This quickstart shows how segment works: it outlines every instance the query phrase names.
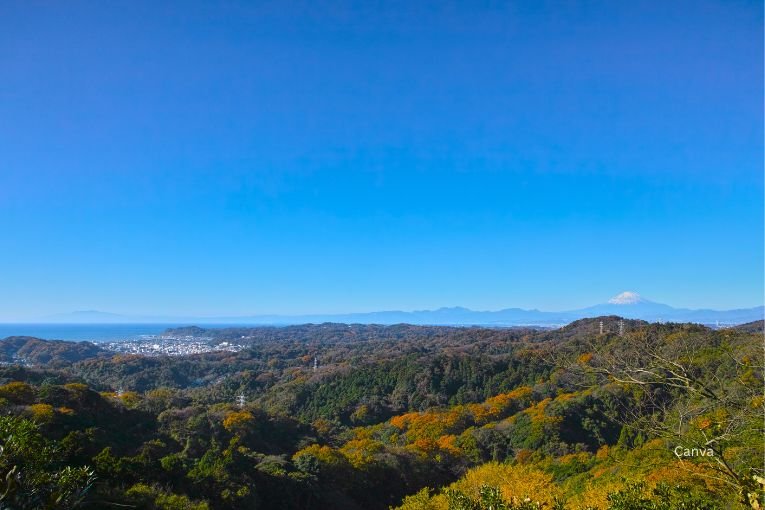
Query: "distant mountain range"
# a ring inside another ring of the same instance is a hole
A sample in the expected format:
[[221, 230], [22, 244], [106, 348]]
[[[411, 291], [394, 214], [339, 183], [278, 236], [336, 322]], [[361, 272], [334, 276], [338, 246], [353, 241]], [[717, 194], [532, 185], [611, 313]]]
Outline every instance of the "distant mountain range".
[[341, 314], [281, 315], [224, 316], [210, 317], [154, 316], [132, 316], [94, 311], [81, 311], [46, 317], [39, 322], [62, 323], [141, 323], [275, 325], [334, 322], [339, 323], [388, 324], [406, 323], [420, 325], [463, 325], [508, 326], [533, 325], [544, 326], [563, 325], [582, 318], [611, 315], [654, 322], [691, 322], [714, 325], [736, 325], [763, 319], [765, 307], [761, 306], [750, 308], [720, 311], [707, 309], [692, 309], [678, 308], [650, 301], [633, 292], [623, 292], [604, 303], [580, 309], [556, 312], [511, 308], [494, 311], [476, 311], [461, 307], [454, 307], [417, 311], [387, 311]]

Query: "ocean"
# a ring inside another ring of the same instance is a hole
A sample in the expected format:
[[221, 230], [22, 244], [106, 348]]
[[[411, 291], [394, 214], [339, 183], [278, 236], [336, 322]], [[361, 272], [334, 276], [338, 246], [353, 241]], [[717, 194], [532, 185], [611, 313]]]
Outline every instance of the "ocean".
[[108, 342], [126, 340], [136, 340], [161, 334], [166, 328], [182, 326], [187, 324], [79, 324], [25, 323], [0, 323], [0, 339], [12, 336], [30, 336], [43, 339], [56, 340], [102, 342]]

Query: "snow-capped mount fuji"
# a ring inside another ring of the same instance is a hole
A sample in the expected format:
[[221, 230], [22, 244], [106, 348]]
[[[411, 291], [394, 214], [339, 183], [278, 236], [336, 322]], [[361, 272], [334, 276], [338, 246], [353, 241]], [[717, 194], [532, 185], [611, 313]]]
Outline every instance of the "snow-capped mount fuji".
[[706, 324], [713, 324], [718, 323], [727, 325], [744, 323], [762, 319], [765, 312], [765, 308], [761, 306], [752, 308], [720, 311], [708, 309], [698, 309], [676, 308], [668, 305], [647, 300], [637, 293], [630, 291], [625, 291], [613, 297], [606, 303], [568, 312], [578, 318], [592, 317], [606, 315], [614, 315], [631, 319], [639, 319], [654, 322], [660, 321], [671, 322], [694, 322]]
[[605, 315], [616, 315], [627, 318], [657, 321], [658, 320], [671, 320], [669, 317], [679, 310], [668, 305], [654, 302], [646, 299], [635, 292], [625, 291], [611, 298], [605, 303], [570, 312], [582, 317], [589, 317]]
[[625, 291], [608, 300], [608, 304], [626, 305], [641, 303], [646, 301], [640, 295], [634, 292], [629, 291]]

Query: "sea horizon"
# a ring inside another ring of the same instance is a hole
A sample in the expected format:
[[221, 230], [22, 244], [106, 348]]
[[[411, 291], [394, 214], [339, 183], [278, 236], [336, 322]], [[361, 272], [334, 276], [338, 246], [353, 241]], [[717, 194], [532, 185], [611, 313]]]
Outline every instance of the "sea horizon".
[[[26, 336], [49, 340], [80, 341], [87, 341], [95, 343], [102, 343], [118, 341], [136, 340], [146, 337], [158, 336], [168, 328], [190, 326], [195, 325], [188, 323], [35, 323], [29, 322], [27, 323], [0, 323], [0, 340], [14, 336]], [[232, 324], [205, 324], [204, 327], [221, 327], [242, 326]]]

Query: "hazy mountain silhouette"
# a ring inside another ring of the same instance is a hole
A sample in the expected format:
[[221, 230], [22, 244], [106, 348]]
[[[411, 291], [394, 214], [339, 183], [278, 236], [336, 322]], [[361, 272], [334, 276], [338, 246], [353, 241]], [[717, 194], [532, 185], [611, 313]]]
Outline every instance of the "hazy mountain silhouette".
[[323, 322], [385, 324], [405, 323], [423, 325], [475, 325], [498, 326], [533, 325], [545, 326], [566, 324], [582, 318], [610, 315], [649, 321], [688, 322], [729, 325], [746, 323], [763, 319], [765, 307], [761, 306], [750, 308], [720, 311], [716, 310], [675, 308], [669, 305], [650, 301], [633, 292], [623, 292], [604, 303], [576, 310], [553, 312], [531, 309], [511, 308], [494, 311], [476, 311], [461, 307], [447, 307], [434, 310], [406, 311], [382, 311], [363, 313], [335, 314], [279, 315], [225, 316], [210, 317], [168, 316], [131, 316], [95, 311], [82, 311], [46, 317], [40, 322], [79, 323], [185, 323], [208, 324], [268, 324], [279, 325]]

